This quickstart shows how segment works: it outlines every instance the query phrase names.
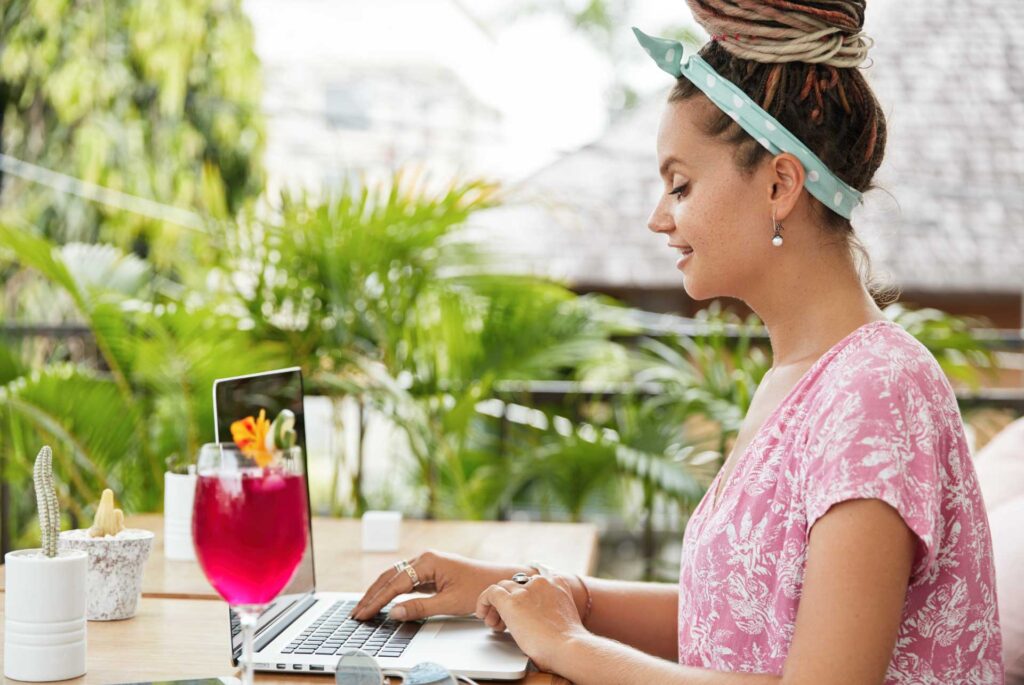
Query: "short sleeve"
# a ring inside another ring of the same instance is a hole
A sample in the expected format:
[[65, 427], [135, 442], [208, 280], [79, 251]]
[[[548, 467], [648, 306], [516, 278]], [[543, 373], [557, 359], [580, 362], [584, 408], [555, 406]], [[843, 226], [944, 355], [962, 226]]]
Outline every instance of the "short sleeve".
[[847, 375], [829, 388], [816, 411], [808, 436], [804, 475], [804, 497], [807, 538], [814, 523], [836, 504], [853, 499], [879, 499], [893, 507], [918, 538], [919, 543], [912, 574], [914, 580], [931, 565], [942, 529], [941, 516], [941, 485], [939, 471], [941, 456], [950, 444], [941, 403], [956, 400], [945, 397], [944, 389], [931, 381], [932, 375], [894, 367], [891, 361], [876, 357], [873, 362], [861, 366], [857, 373]]

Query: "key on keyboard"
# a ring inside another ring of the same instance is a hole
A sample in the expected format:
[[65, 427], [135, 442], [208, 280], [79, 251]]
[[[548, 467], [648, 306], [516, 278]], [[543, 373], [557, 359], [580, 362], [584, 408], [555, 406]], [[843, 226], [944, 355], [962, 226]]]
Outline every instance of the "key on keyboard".
[[283, 653], [326, 655], [335, 655], [344, 648], [358, 648], [373, 656], [390, 657], [400, 657], [413, 637], [420, 629], [422, 622], [410, 622], [402, 623], [391, 620], [384, 611], [362, 623], [349, 617], [357, 601], [338, 601], [325, 611], [297, 637], [283, 649]]

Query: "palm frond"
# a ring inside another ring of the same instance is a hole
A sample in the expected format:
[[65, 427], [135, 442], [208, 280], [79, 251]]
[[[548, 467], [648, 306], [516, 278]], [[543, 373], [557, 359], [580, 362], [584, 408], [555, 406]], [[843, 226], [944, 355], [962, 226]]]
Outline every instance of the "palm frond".
[[886, 307], [884, 312], [889, 319], [897, 323], [924, 345], [933, 354], [943, 370], [950, 378], [957, 380], [975, 389], [980, 385], [981, 372], [985, 372], [992, 376], [998, 367], [995, 352], [972, 331], [979, 328], [991, 328], [991, 322], [981, 317], [968, 317], [952, 315], [933, 308], [912, 309], [898, 302]]
[[58, 364], [17, 378], [0, 387], [0, 407], [35, 432], [38, 444], [51, 441], [57, 446], [54, 451], [57, 463], [62, 465], [64, 478], [75, 487], [74, 493], [77, 503], [97, 501], [103, 487], [114, 487], [129, 508], [151, 507], [156, 493], [144, 486], [143, 471], [139, 463], [141, 452], [136, 433], [136, 408], [123, 400], [121, 393], [111, 380], [71, 364]]

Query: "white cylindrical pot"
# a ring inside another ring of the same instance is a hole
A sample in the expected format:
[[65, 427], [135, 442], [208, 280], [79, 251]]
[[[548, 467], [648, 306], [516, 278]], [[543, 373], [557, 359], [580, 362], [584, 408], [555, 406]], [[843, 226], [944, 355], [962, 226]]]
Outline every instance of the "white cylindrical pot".
[[87, 528], [61, 532], [58, 542], [58, 549], [77, 549], [87, 552], [89, 559], [88, 565], [87, 618], [91, 620], [120, 620], [130, 618], [135, 615], [141, 593], [143, 570], [151, 549], [154, 535], [151, 531], [136, 529], [126, 529], [113, 536], [91, 537]]
[[193, 474], [180, 474], [165, 472], [164, 508], [164, 548], [165, 558], [169, 560], [187, 560], [192, 561], [196, 560], [192, 536], [192, 514], [197, 475]]
[[36, 682], [61, 680], [78, 677], [86, 673], [86, 608], [88, 555], [82, 550], [66, 550], [51, 558], [45, 557], [40, 549], [12, 551], [5, 555], [6, 574], [4, 600], [4, 676], [10, 679]]

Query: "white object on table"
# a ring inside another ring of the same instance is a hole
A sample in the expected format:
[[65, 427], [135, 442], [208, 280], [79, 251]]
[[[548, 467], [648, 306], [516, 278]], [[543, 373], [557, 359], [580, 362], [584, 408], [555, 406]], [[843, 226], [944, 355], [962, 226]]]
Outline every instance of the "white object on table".
[[400, 531], [402, 516], [401, 512], [393, 511], [366, 511], [362, 517], [362, 550], [369, 552], [388, 552], [397, 551], [399, 547]]
[[80, 550], [60, 552], [55, 558], [47, 558], [37, 549], [10, 552], [5, 555], [6, 575], [3, 672], [6, 678], [25, 681], [55, 681], [78, 677], [86, 673], [86, 590], [88, 555]]
[[190, 466], [188, 475], [165, 472], [164, 522], [164, 553], [166, 559], [192, 561], [196, 560], [192, 536], [192, 515], [197, 476], [194, 472], [195, 466]]

